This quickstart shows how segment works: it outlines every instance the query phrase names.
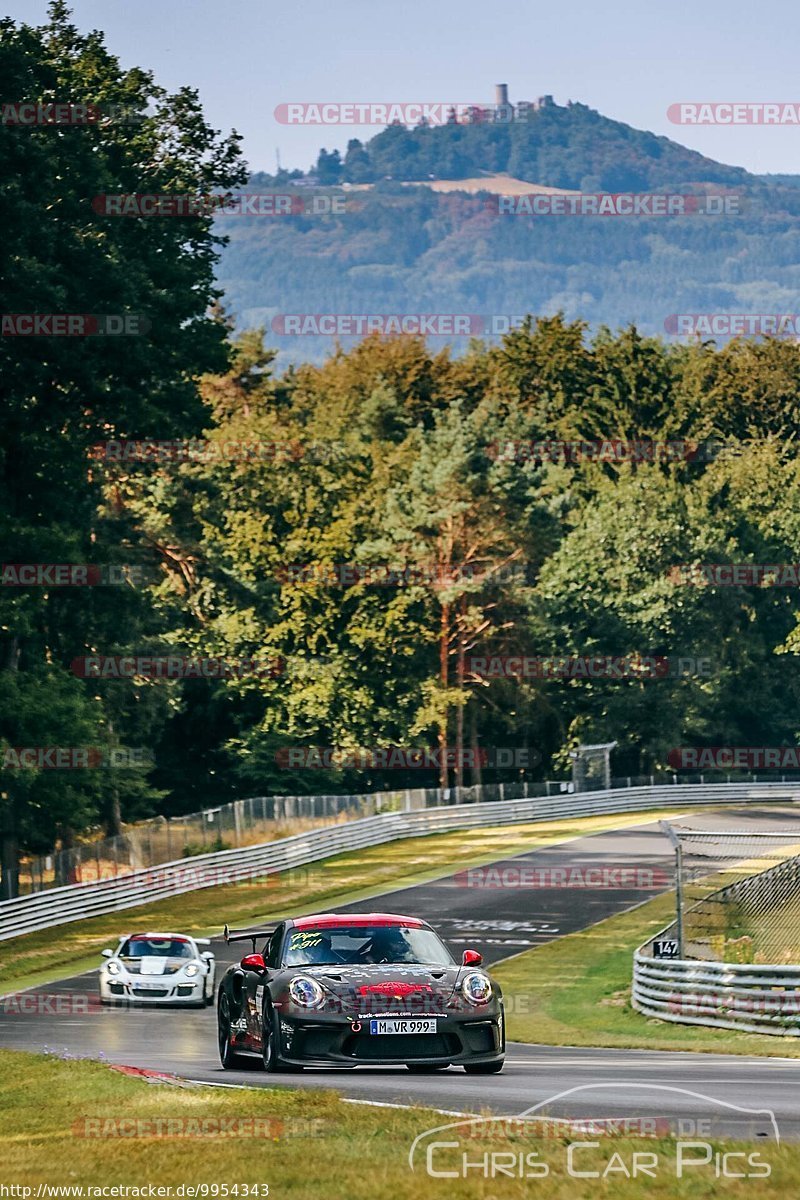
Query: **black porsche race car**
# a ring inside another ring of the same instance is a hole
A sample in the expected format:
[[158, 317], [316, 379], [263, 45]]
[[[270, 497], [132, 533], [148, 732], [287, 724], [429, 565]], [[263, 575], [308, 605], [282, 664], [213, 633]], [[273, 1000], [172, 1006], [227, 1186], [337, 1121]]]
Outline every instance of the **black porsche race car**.
[[272, 928], [249, 933], [225, 930], [226, 942], [251, 941], [253, 949], [225, 973], [218, 991], [218, 1031], [220, 1058], [224, 1069], [240, 1065], [242, 1057], [259, 1057], [268, 1072], [292, 1071], [307, 1066], [406, 1065], [411, 1071], [433, 1071], [457, 1064], [471, 1074], [494, 1074], [503, 1068], [505, 1045], [503, 1002], [499, 987], [480, 969], [481, 955], [467, 949], [458, 965], [431, 926], [416, 918], [378, 913], [351, 915], [326, 914], [284, 920]]

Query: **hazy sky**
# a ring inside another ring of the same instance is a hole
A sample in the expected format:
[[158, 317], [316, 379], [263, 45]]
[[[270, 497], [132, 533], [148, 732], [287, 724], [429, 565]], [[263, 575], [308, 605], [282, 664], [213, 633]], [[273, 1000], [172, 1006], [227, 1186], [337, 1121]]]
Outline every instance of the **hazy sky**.
[[[393, 5], [381, 0], [292, 0], [280, 5], [263, 0], [73, 0], [74, 21], [84, 30], [100, 27], [123, 64], [152, 68], [158, 81], [169, 89], [188, 84], [198, 88], [209, 120], [224, 131], [234, 126], [244, 137], [244, 149], [252, 169], [274, 170], [277, 146], [284, 166], [308, 168], [321, 146], [344, 148], [349, 137], [368, 137], [378, 129], [291, 127], [275, 122], [275, 106], [290, 101], [492, 101], [495, 82], [508, 82], [512, 99], [529, 99], [551, 92], [558, 103], [577, 99], [613, 118], [666, 135], [715, 158], [753, 171], [800, 173], [800, 127], [688, 127], [671, 124], [665, 111], [675, 101], [800, 101], [797, 64], [800, 41], [800, 7], [795, 0], [774, 0], [762, 9], [748, 0], [675, 0], [663, 5], [654, 0], [569, 0], [547, 4], [537, 0], [407, 0]], [[36, 24], [46, 16], [46, 0], [15, 1], [4, 6], [7, 15]]]

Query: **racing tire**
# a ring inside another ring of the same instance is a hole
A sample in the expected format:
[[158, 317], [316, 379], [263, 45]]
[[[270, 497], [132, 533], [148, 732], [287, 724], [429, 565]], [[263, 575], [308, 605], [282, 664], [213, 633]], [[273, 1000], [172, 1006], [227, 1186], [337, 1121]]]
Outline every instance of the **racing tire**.
[[303, 1067], [287, 1063], [281, 1057], [277, 1049], [279, 1042], [278, 1017], [272, 1006], [265, 1006], [262, 1021], [262, 1064], [265, 1071], [269, 1073], [281, 1073], [302, 1071]]
[[242, 1067], [242, 1057], [232, 1048], [230, 1027], [231, 1021], [230, 1006], [228, 998], [224, 991], [220, 991], [217, 1013], [218, 1035], [218, 1042], [220, 1061], [223, 1069], [235, 1069]]
[[464, 1069], [467, 1074], [484, 1075], [499, 1073], [503, 1070], [504, 1064], [504, 1059], [495, 1062], [483, 1063], [465, 1064]]

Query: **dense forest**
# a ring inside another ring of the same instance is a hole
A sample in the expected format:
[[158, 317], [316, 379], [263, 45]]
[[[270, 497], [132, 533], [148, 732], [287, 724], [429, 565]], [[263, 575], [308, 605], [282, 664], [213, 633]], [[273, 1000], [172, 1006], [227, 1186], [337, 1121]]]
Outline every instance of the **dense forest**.
[[[235, 334], [212, 273], [222, 245], [211, 215], [185, 221], [98, 218], [90, 198], [113, 192], [205, 193], [246, 186], [237, 141], [210, 130], [191, 90], [168, 96], [142, 71], [123, 71], [96, 35], [80, 36], [58, 2], [44, 30], [3, 24], [2, 65], [11, 93], [69, 94], [154, 109], [139, 125], [27, 130], [0, 142], [5, 177], [39, 179], [38, 191], [3, 190], [3, 313], [137, 313], [149, 319], [145, 335], [111, 338], [2, 338], [2, 574], [0, 634], [0, 831], [7, 872], [21, 849], [44, 851], [98, 824], [108, 829], [155, 811], [176, 813], [250, 794], [311, 792], [519, 778], [521, 758], [502, 770], [488, 753], [448, 768], [452, 749], [524, 751], [528, 778], [568, 777], [570, 751], [580, 742], [616, 741], [615, 774], [662, 770], [675, 746], [795, 745], [798, 735], [798, 595], [795, 587], [688, 580], [676, 570], [695, 563], [800, 563], [800, 347], [775, 339], [672, 344], [629, 327], [594, 331], [568, 314], [541, 315], [536, 285], [520, 280], [530, 318], [495, 344], [475, 339], [460, 356], [413, 336], [371, 338], [282, 372], [269, 330]], [[491, 670], [510, 656], [562, 661], [576, 656], [703, 660], [707, 668], [604, 676]], [[153, 767], [57, 770], [19, 762], [19, 747], [149, 748]], [[125, 655], [262, 664], [212, 678], [159, 678], [147, 667], [118, 677], [85, 664]], [[86, 564], [102, 569], [93, 586], [59, 586], [47, 572], [30, 584], [20, 564]], [[439, 770], [383, 769], [368, 754], [395, 746], [438, 750]], [[563, 444], [613, 440], [685, 447], [675, 454], [595, 455]], [[432, 232], [427, 207], [442, 199], [423, 193], [409, 199], [434, 260], [449, 240]], [[795, 235], [786, 227], [759, 262], [772, 280]], [[349, 752], [351, 765], [291, 757], [297, 746]], [[619, 274], [619, 254], [594, 235], [597, 269]], [[721, 255], [718, 227], [696, 225], [685, 237], [707, 238], [706, 255]], [[402, 225], [384, 233], [404, 255]], [[651, 265], [630, 262], [646, 288]], [[464, 239], [466, 273], [475, 243]]]

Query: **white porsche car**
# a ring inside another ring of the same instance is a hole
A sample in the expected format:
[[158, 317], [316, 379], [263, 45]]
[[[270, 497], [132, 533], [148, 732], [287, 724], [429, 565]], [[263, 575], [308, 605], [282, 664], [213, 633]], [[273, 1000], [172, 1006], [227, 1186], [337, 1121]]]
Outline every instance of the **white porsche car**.
[[170, 933], [146, 932], [122, 936], [116, 950], [106, 949], [102, 951], [105, 961], [99, 971], [100, 1000], [105, 1004], [136, 1001], [164, 1004], [203, 1006], [213, 1004], [215, 992], [216, 962], [212, 952], [199, 948], [209, 946], [211, 940]]

